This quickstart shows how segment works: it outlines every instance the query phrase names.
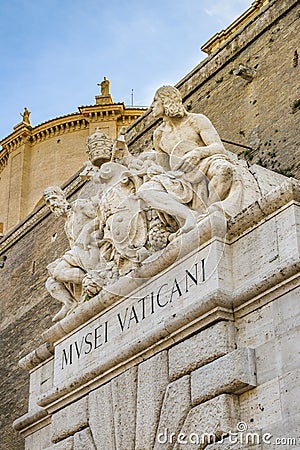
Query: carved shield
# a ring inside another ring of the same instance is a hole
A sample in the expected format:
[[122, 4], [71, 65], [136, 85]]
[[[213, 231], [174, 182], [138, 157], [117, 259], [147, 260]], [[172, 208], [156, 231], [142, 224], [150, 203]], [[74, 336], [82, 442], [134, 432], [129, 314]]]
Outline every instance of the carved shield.
[[105, 238], [110, 240], [117, 251], [123, 257], [136, 261], [138, 260], [137, 252], [146, 244], [147, 238], [147, 227], [146, 214], [141, 208], [139, 199], [138, 199], [133, 195], [125, 199], [119, 207], [117, 211], [108, 218], [106, 225], [106, 232]]

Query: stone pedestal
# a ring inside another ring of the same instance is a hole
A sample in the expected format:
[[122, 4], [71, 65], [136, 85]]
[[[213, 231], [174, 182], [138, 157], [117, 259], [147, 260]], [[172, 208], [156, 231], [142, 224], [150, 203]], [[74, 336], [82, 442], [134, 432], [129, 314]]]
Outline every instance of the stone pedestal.
[[14, 427], [26, 437], [26, 450], [65, 449], [142, 450], [163, 449], [259, 449], [299, 448], [300, 355], [299, 350], [300, 327], [299, 277], [300, 189], [295, 181], [287, 181], [229, 221], [226, 237], [210, 236], [200, 247], [167, 268], [160, 274], [137, 285], [135, 280], [127, 278], [128, 295], [121, 298], [110, 291], [91, 300], [44, 333], [45, 344], [22, 360], [19, 365], [30, 371], [30, 396], [28, 413], [14, 422]]

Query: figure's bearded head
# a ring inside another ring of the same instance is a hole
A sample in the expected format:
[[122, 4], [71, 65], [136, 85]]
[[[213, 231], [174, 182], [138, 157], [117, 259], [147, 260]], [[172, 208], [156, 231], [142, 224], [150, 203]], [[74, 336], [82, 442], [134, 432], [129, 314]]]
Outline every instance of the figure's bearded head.
[[163, 86], [156, 91], [155, 97], [161, 100], [164, 108], [165, 114], [170, 117], [182, 117], [187, 113], [182, 103], [182, 98], [180, 93], [178, 89], [172, 86]]
[[61, 188], [57, 186], [50, 186], [44, 190], [43, 195], [46, 204], [49, 208], [55, 215], [56, 216], [60, 216], [65, 215], [70, 208], [70, 205], [66, 199], [65, 195]]

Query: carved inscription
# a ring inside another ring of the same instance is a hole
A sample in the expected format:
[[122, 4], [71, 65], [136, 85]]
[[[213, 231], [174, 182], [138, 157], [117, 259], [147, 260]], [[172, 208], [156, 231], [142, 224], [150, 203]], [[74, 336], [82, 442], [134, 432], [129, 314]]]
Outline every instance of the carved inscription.
[[[138, 326], [152, 317], [159, 316], [159, 311], [167, 309], [169, 305], [177, 301], [185, 294], [191, 291], [197, 286], [205, 282], [205, 259], [201, 259], [200, 262], [194, 263], [193, 267], [189, 269], [184, 269], [184, 273], [174, 278], [164, 282], [155, 289], [139, 298], [137, 296], [130, 305], [120, 305], [116, 308], [116, 312], [107, 319], [107, 314], [105, 314], [96, 321], [92, 329], [86, 330], [86, 326], [81, 333], [77, 333], [75, 338], [70, 342], [65, 347], [61, 348], [60, 363], [61, 370], [64, 370], [67, 366], [71, 366], [78, 361], [97, 349], [104, 347], [108, 343], [113, 343], [116, 336], [124, 333], [134, 327]], [[137, 328], [136, 333], [140, 332]]]

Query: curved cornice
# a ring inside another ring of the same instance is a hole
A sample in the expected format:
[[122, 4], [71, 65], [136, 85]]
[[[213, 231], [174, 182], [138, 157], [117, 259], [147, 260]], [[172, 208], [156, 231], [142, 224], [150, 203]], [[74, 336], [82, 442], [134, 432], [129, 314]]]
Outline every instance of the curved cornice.
[[0, 171], [6, 166], [10, 153], [25, 143], [32, 145], [56, 136], [71, 132], [88, 128], [90, 122], [107, 121], [111, 121], [121, 122], [122, 125], [127, 125], [138, 118], [148, 108], [142, 107], [126, 107], [124, 103], [114, 103], [110, 104], [83, 106], [78, 107], [79, 112], [72, 113], [52, 119], [35, 126], [22, 122], [15, 126], [12, 133], [0, 141], [2, 148], [0, 152]]

